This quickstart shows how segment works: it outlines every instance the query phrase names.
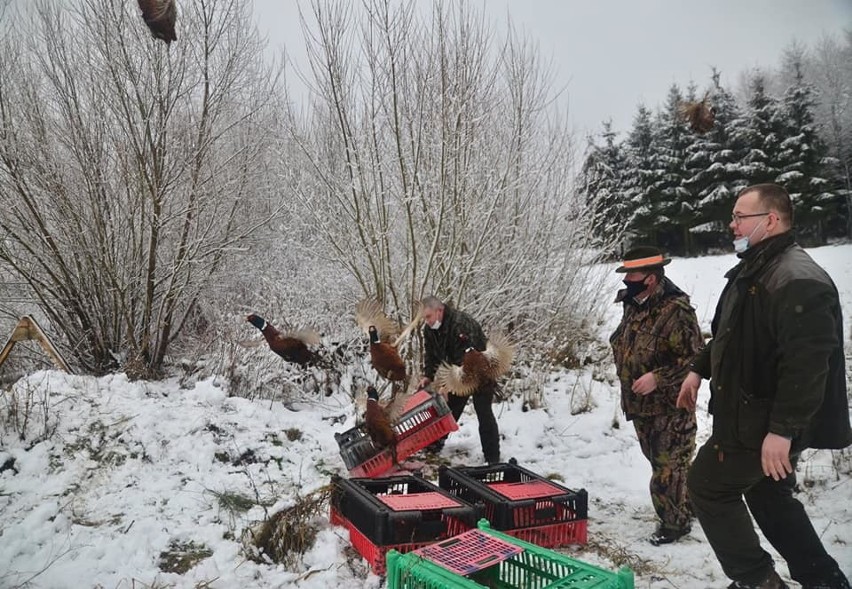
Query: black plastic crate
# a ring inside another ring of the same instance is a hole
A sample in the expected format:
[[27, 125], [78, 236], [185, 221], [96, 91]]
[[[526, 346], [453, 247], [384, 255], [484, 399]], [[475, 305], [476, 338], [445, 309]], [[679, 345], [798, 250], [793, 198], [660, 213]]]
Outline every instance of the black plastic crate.
[[[393, 426], [397, 438], [396, 449], [397, 463], [401, 461], [458, 428], [449, 408], [442, 395], [421, 389], [410, 398], [404, 408], [404, 412]], [[340, 454], [352, 477], [375, 477], [391, 469], [394, 465], [392, 452], [388, 449], [378, 449], [372, 444], [363, 424], [334, 435], [340, 449]]]
[[377, 455], [379, 451], [375, 447], [369, 437], [366, 433], [363, 426], [357, 426], [343, 432], [334, 434], [335, 439], [339, 446], [341, 456], [347, 469], [350, 470], [354, 468]]
[[458, 497], [453, 496], [437, 486], [415, 475], [403, 475], [376, 479], [364, 478], [345, 479], [335, 476], [332, 481], [334, 486], [331, 499], [332, 510], [377, 546], [406, 544], [444, 539], [463, 532], [474, 527], [481, 516], [481, 507], [475, 507]]
[[[493, 465], [469, 467], [452, 467], [442, 466], [439, 470], [439, 486], [454, 496], [472, 504], [483, 504], [486, 518], [495, 530], [508, 531], [536, 528], [540, 530], [550, 530], [553, 525], [559, 527], [565, 524], [585, 523], [587, 516], [588, 496], [585, 489], [572, 490], [515, 464], [502, 463]], [[570, 543], [585, 542], [585, 525], [578, 527], [573, 525], [570, 535], [561, 534], [560, 540], [573, 539]], [[550, 543], [556, 542], [556, 537]]]

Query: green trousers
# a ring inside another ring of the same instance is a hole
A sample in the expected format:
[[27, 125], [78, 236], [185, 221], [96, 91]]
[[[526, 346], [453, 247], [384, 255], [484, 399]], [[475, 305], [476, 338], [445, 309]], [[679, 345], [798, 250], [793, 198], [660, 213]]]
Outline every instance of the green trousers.
[[755, 585], [766, 577], [773, 567], [772, 557], [761, 546], [750, 516], [749, 511], [765, 537], [786, 561], [792, 578], [803, 585], [816, 584], [837, 574], [842, 575], [835, 560], [827, 554], [802, 505], [792, 494], [796, 485], [795, 466], [799, 455], [790, 456], [795, 471], [777, 482], [762, 473], [760, 454], [756, 452], [721, 452], [712, 437], [699, 451], [689, 473], [688, 488], [695, 513], [726, 575], [734, 581]]

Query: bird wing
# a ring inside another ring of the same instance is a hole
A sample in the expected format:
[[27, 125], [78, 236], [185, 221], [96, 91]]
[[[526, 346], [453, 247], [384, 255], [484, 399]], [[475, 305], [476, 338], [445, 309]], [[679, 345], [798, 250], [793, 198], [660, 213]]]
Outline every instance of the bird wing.
[[356, 304], [355, 320], [359, 327], [367, 334], [370, 326], [375, 326], [379, 334], [381, 341], [389, 343], [399, 334], [399, 325], [385, 314], [380, 303], [374, 299], [363, 299]]
[[396, 425], [400, 418], [405, 412], [405, 407], [408, 401], [413, 395], [409, 393], [406, 392], [397, 394], [389, 400], [385, 407], [386, 412], [392, 425]]
[[513, 360], [515, 351], [515, 345], [510, 341], [508, 337], [501, 333], [495, 333], [489, 339], [484, 354], [488, 360], [494, 379], [496, 379], [506, 373], [509, 369]]
[[413, 331], [419, 326], [422, 320], [422, 316], [423, 308], [422, 304], [418, 303], [417, 309], [412, 320], [402, 331], [397, 339], [393, 343], [393, 347], [398, 347], [408, 336]]
[[477, 388], [477, 383], [468, 375], [466, 375], [462, 367], [446, 363], [442, 363], [437, 369], [433, 380], [434, 384], [438, 391], [443, 392], [451, 392], [458, 396], [468, 396], [475, 392]]
[[283, 337], [290, 337], [298, 340], [309, 346], [315, 346], [321, 344], [321, 337], [317, 332], [308, 328], [290, 331], [282, 334]]

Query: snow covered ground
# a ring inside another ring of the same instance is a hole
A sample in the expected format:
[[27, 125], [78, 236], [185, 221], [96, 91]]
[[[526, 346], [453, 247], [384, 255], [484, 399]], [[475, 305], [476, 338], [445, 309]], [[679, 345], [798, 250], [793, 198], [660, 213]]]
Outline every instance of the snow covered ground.
[[[351, 551], [345, 530], [322, 521], [316, 541], [296, 566], [262, 565], [245, 558], [238, 538], [249, 524], [293, 503], [294, 498], [326, 485], [333, 473], [346, 474], [333, 434], [355, 425], [355, 411], [346, 392], [289, 406], [229, 397], [223, 382], [211, 379], [182, 390], [176, 381], [130, 383], [123, 374], [97, 378], [42, 371], [15, 384], [17, 403], [30, 402], [29, 423], [23, 424], [24, 411], [9, 415], [9, 393], [4, 394], [0, 435], [0, 587], [66, 588], [77, 587], [128, 588], [164, 587], [265, 588], [288, 586], [308, 588], [385, 586]], [[631, 426], [621, 418], [613, 369], [608, 361], [579, 371], [552, 375], [544, 384], [544, 406], [524, 413], [519, 398], [495, 407], [501, 428], [504, 460], [514, 456], [522, 466], [544, 475], [559, 475], [567, 486], [589, 491], [589, 545], [565, 550], [574, 557], [615, 570], [615, 560], [625, 561], [636, 570], [636, 587], [721, 588], [728, 585], [697, 524], [683, 542], [656, 548], [645, 541], [656, 525], [647, 489], [650, 468], [642, 457]], [[804, 502], [822, 539], [848, 576], [852, 574], [852, 456], [847, 452], [809, 452], [799, 464], [800, 499]], [[674, 260], [666, 273], [691, 296], [706, 329], [726, 271], [736, 262], [733, 255]], [[852, 245], [818, 248], [810, 252], [830, 272], [841, 291], [848, 323], [852, 310]], [[470, 407], [443, 452], [456, 464], [482, 464], [475, 417]], [[184, 574], [163, 572], [166, 556], [181, 548], [207, 555]], [[617, 322], [620, 309], [614, 304], [601, 333], [606, 335]], [[709, 433], [709, 420], [703, 408], [699, 410], [701, 442]], [[612, 297], [621, 277], [612, 273], [611, 291], [600, 296]], [[591, 410], [572, 415], [572, 409], [585, 405]], [[700, 398], [706, 408], [706, 389]]]

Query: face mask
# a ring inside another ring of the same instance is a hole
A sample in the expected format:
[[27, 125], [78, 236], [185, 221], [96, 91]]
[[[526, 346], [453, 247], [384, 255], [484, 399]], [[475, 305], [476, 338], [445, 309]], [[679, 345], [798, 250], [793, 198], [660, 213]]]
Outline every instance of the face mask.
[[648, 287], [645, 283], [645, 279], [640, 279], [642, 280], [632, 281], [624, 280], [623, 282], [626, 287], [626, 298], [634, 298], [644, 291]]
[[735, 239], [732, 241], [735, 252], [738, 254], [744, 253], [750, 246], [750, 238], [754, 235], [755, 231], [763, 224], [762, 222], [756, 226], [748, 236], [745, 236]]
[[749, 245], [749, 238], [745, 236], [740, 238], [735, 239], [732, 241], [735, 252], [739, 254], [744, 252], [748, 249]]
[[442, 324], [440, 320], [436, 320], [435, 322], [429, 325], [430, 329], [435, 330], [439, 329], [441, 325]]

